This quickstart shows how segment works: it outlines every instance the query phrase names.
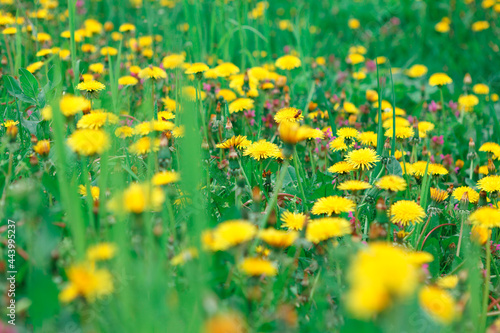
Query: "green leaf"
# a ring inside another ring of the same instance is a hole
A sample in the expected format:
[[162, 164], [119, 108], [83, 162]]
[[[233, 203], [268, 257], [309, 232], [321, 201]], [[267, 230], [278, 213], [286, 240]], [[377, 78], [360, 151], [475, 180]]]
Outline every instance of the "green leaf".
[[26, 97], [32, 100], [32, 103], [36, 104], [37, 103], [37, 99], [39, 87], [39, 85], [35, 77], [27, 70], [23, 68], [20, 68], [19, 70], [21, 87], [23, 92]]
[[12, 77], [8, 75], [4, 75], [3, 78], [4, 84], [7, 91], [11, 96], [18, 98], [22, 95], [22, 90], [17, 80], [16, 80]]
[[393, 175], [402, 176], [403, 172], [403, 171], [400, 164], [393, 155], [392, 157], [391, 155], [390, 161], [387, 165], [387, 169], [389, 173]]

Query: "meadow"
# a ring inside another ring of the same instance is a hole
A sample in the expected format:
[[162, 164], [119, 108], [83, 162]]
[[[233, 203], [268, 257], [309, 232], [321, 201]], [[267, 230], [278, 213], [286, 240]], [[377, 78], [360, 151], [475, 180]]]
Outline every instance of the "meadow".
[[500, 176], [497, 172], [500, 156], [500, 26], [500, 1], [490, 0], [370, 0], [266, 1], [244, 0], [0, 0], [0, 291], [0, 332], [189, 332], [200, 333], [307, 332], [500, 332]]

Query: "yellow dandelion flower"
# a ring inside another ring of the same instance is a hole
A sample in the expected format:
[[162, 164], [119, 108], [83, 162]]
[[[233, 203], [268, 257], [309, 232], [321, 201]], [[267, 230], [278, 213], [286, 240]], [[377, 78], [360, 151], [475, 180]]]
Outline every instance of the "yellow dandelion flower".
[[44, 63], [45, 62], [39, 61], [34, 63], [33, 63], [27, 66], [26, 68], [30, 73], [34, 73], [39, 70], [39, 69], [43, 67]]
[[329, 216], [333, 214], [339, 214], [345, 212], [350, 212], [354, 211], [355, 203], [350, 199], [338, 196], [330, 196], [328, 197], [324, 197], [317, 200], [313, 206], [311, 213], [315, 215], [320, 215], [325, 214]]
[[143, 69], [138, 73], [138, 77], [145, 80], [150, 79], [156, 80], [161, 79], [166, 79], [167, 75], [165, 71], [162, 69], [158, 67], [154, 66], [148, 66]]
[[93, 246], [87, 249], [87, 259], [92, 262], [95, 261], [100, 261], [112, 259], [115, 255], [117, 251], [117, 248], [115, 244], [106, 242], [104, 243], [100, 243]]
[[59, 295], [59, 299], [63, 302], [67, 303], [70, 302], [79, 296], [84, 297], [88, 302], [93, 302], [97, 299], [110, 294], [113, 292], [113, 286], [112, 277], [109, 271], [105, 269], [97, 269], [93, 263], [85, 263], [72, 266], [67, 270], [66, 274], [70, 283], [63, 289]]
[[235, 74], [239, 73], [240, 69], [235, 65], [232, 63], [226, 62], [228, 63], [222, 63], [215, 67], [214, 69], [218, 77], [225, 77], [225, 78]]
[[448, 192], [444, 190], [442, 190], [438, 188], [433, 188], [433, 186], [430, 190], [431, 199], [437, 203], [439, 203], [447, 199], [449, 196]]
[[253, 276], [275, 276], [278, 272], [276, 265], [272, 262], [266, 259], [260, 258], [245, 258], [239, 265], [240, 270], [244, 272], [246, 275]]
[[363, 181], [357, 180], [348, 180], [339, 184], [338, 187], [339, 190], [354, 191], [356, 191], [368, 189], [372, 187], [373, 186], [368, 183]]
[[237, 112], [239, 112], [252, 109], [254, 108], [254, 100], [249, 98], [239, 98], [234, 101], [230, 103], [228, 108], [230, 114]]
[[473, 87], [473, 92], [478, 95], [488, 95], [489, 93], [489, 87], [485, 84], [484, 84], [478, 83], [480, 84], [475, 84]]
[[479, 104], [479, 100], [477, 96], [470, 94], [468, 95], [461, 95], [458, 99], [458, 106], [461, 111], [467, 112], [471, 112], [474, 110], [474, 106], [478, 105]]
[[485, 206], [480, 208], [475, 211], [469, 216], [469, 220], [471, 224], [486, 228], [500, 227], [500, 210], [496, 208], [488, 206]]
[[291, 55], [286, 55], [277, 59], [275, 63], [275, 66], [280, 69], [285, 70], [291, 70], [297, 68], [301, 66], [301, 61], [298, 57]]
[[280, 125], [278, 129], [280, 137], [283, 142], [290, 144], [296, 144], [299, 142], [307, 139], [316, 138], [323, 139], [323, 131], [314, 129], [308, 126], [302, 126], [297, 123], [285, 122]]
[[430, 174], [435, 175], [446, 175], [450, 172], [442, 165], [440, 164], [436, 164], [432, 163], [434, 164], [429, 164], [428, 171]]
[[[407, 139], [413, 137], [415, 133], [412, 127], [402, 126], [396, 126], [396, 130], [395, 134], [396, 138], [401, 139]], [[393, 129], [391, 126], [384, 134], [384, 136], [392, 138], [393, 134]]]
[[368, 146], [377, 147], [377, 135], [375, 132], [371, 131], [366, 131], [368, 132], [363, 132], [359, 134], [357, 138], [362, 145]]
[[247, 146], [243, 154], [245, 156], [250, 156], [255, 159], [259, 161], [262, 159], [266, 159], [270, 157], [273, 158], [277, 158], [281, 153], [279, 148], [276, 144], [269, 142], [264, 139], [262, 139]]
[[234, 136], [221, 143], [216, 145], [216, 148], [227, 149], [232, 148], [230, 147], [235, 147], [239, 149], [243, 149], [247, 147], [252, 143], [248, 140], [246, 136], [237, 135], [239, 136]]
[[279, 230], [272, 228], [268, 228], [259, 232], [259, 238], [269, 245], [275, 247], [281, 248], [285, 248], [291, 246], [299, 236], [299, 233], [295, 231], [289, 231]]
[[341, 237], [346, 235], [351, 234], [351, 227], [350, 223], [346, 219], [335, 217], [329, 217], [327, 218], [323, 218], [310, 221], [307, 226], [306, 233], [306, 239], [316, 244], [334, 237]]
[[334, 173], [342, 174], [346, 174], [354, 170], [355, 170], [349, 163], [344, 161], [342, 161], [335, 163], [335, 164], [327, 169], [329, 172]]
[[97, 95], [100, 91], [105, 89], [106, 87], [105, 85], [97, 81], [93, 80], [89, 81], [85, 81], [78, 84], [76, 88], [77, 89], [85, 93], [87, 97], [95, 98]]
[[163, 172], [159, 172], [154, 175], [151, 181], [152, 184], [156, 186], [166, 185], [171, 183], [178, 182], [180, 178], [180, 174], [175, 171], [161, 171]]
[[237, 97], [237, 96], [232, 90], [228, 89], [222, 89], [217, 93], [216, 97], [224, 99], [226, 102], [230, 102], [234, 101]]
[[456, 200], [461, 201], [465, 194], [467, 198], [470, 203], [477, 203], [479, 199], [479, 193], [472, 189], [472, 188], [465, 186], [464, 186], [456, 188], [453, 192], [452, 195]]
[[182, 54], [172, 54], [163, 58], [162, 63], [164, 68], [169, 69], [180, 68], [183, 64], [185, 60], [185, 56]]
[[351, 127], [341, 127], [343, 128], [339, 128], [336, 133], [338, 137], [345, 139], [354, 139], [358, 138], [359, 134], [360, 134], [359, 131]]
[[119, 78], [118, 83], [119, 85], [124, 86], [129, 86], [127, 85], [133, 86], [137, 84], [138, 83], [138, 79], [132, 76], [123, 76]]
[[184, 73], [189, 75], [190, 74], [197, 74], [202, 73], [209, 70], [209, 68], [206, 64], [202, 63], [193, 63], [186, 69]]
[[75, 152], [81, 155], [87, 156], [91, 156], [97, 154], [102, 154], [109, 146], [109, 138], [106, 132], [101, 130], [89, 129], [79, 129], [72, 134], [68, 137], [67, 142], [68, 146]]
[[444, 276], [437, 279], [436, 283], [438, 287], [445, 289], [454, 289], [457, 285], [459, 281], [459, 279], [457, 275], [447, 275], [449, 276]]
[[301, 110], [291, 107], [287, 107], [279, 110], [274, 117], [275, 122], [279, 124], [280, 124], [284, 122], [296, 122], [302, 120], [304, 118]]
[[421, 306], [424, 310], [427, 313], [436, 321], [445, 324], [449, 324], [456, 318], [457, 314], [457, 306], [451, 294], [447, 291], [435, 286], [424, 286], [419, 293], [419, 301]]
[[348, 153], [346, 160], [353, 168], [357, 169], [361, 168], [363, 170], [372, 168], [380, 159], [376, 153], [376, 151], [370, 148], [361, 148], [363, 149], [354, 150]]
[[430, 175], [430, 168], [431, 166], [430, 162], [428, 166], [428, 163], [425, 161], [420, 161], [413, 163], [411, 166], [412, 174], [417, 178], [423, 177], [424, 176], [426, 172], [425, 171], [427, 167], [427, 174]]
[[111, 113], [98, 110], [94, 110], [87, 114], [82, 116], [82, 117], [77, 124], [77, 128], [82, 129], [86, 128], [93, 129], [98, 129], [102, 127], [107, 123], [112, 124], [116, 124], [119, 120], [117, 116]]
[[408, 76], [412, 78], [416, 78], [421, 77], [427, 74], [428, 70], [426, 66], [420, 64], [416, 64], [412, 66], [404, 73]]
[[114, 133], [115, 133], [115, 136], [122, 138], [131, 137], [134, 133], [134, 129], [128, 126], [122, 126], [118, 128], [117, 128]]
[[494, 158], [498, 159], [500, 156], [500, 145], [496, 143], [492, 142], [487, 142], [483, 144], [482, 144], [478, 151], [492, 153], [494, 157]]
[[[96, 186], [91, 186], [90, 188], [91, 190], [91, 194], [94, 201], [95, 201], [99, 200], [100, 194], [100, 188]], [[87, 190], [86, 186], [83, 185], [79, 185], [79, 193], [82, 197], [86, 197], [87, 195]]]
[[[337, 137], [336, 139], [332, 140], [329, 144], [329, 148], [334, 151], [344, 151], [348, 149], [348, 147], [342, 137]], [[354, 143], [354, 142], [350, 144], [351, 147]]]
[[59, 106], [61, 113], [67, 117], [73, 116], [79, 112], [85, 110], [90, 109], [90, 102], [84, 98], [80, 96], [75, 96], [67, 94], [60, 99]]
[[487, 176], [479, 180], [477, 183], [478, 188], [485, 191], [489, 193], [493, 192], [497, 192], [500, 191], [500, 176], [496, 175], [490, 175], [492, 176]]
[[149, 153], [153, 151], [159, 151], [160, 139], [156, 139], [152, 140], [148, 137], [142, 137], [142, 138], [138, 140], [129, 146], [129, 151], [132, 153], [139, 155], [143, 155]]
[[485, 21], [476, 21], [478, 22], [474, 22], [471, 27], [472, 31], [477, 32], [485, 30], [489, 28], [490, 26], [489, 22]]
[[33, 148], [34, 151], [38, 154], [42, 156], [46, 156], [49, 154], [50, 150], [50, 141], [48, 140], [41, 140], [37, 142], [37, 143]]
[[226, 250], [232, 247], [237, 245], [248, 241], [252, 239], [256, 236], [257, 232], [257, 227], [248, 221], [244, 220], [229, 220], [219, 224], [215, 229], [211, 230], [211, 236], [213, 239], [214, 244], [210, 249], [215, 251], [220, 250]]
[[347, 56], [346, 61], [349, 64], [355, 65], [361, 63], [365, 61], [365, 59], [363, 55], [356, 53], [352, 53]]
[[379, 188], [385, 190], [393, 192], [403, 191], [406, 189], [407, 185], [405, 179], [399, 176], [393, 175], [387, 175], [382, 177], [377, 181], [375, 185]]
[[293, 230], [302, 230], [307, 220], [307, 218], [305, 214], [301, 213], [292, 213], [288, 211], [285, 211], [281, 216], [281, 221], [283, 222], [282, 226], [288, 229]]
[[400, 200], [392, 205], [390, 210], [391, 216], [391, 222], [395, 224], [401, 224], [404, 226], [411, 224], [421, 223], [423, 219], [426, 215], [424, 209], [414, 201], [406, 200]]
[[435, 73], [434, 75], [433, 73], [429, 79], [429, 84], [432, 86], [442, 86], [450, 84], [453, 82], [452, 80], [447, 74], [443, 73]]

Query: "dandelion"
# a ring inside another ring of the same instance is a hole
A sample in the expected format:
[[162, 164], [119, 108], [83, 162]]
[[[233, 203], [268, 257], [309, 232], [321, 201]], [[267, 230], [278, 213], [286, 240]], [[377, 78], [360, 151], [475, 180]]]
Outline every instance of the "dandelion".
[[152, 139], [148, 137], [143, 137], [135, 142], [129, 146], [129, 151], [137, 155], [144, 155], [151, 152], [160, 150], [159, 149], [160, 141], [160, 139]]
[[336, 133], [338, 137], [340, 137], [344, 139], [344, 141], [347, 139], [357, 139], [360, 133], [356, 129], [349, 127], [342, 127], [344, 128], [339, 128]]
[[420, 290], [419, 295], [419, 300], [420, 304], [425, 311], [435, 320], [439, 322], [444, 324], [448, 324], [452, 322], [455, 318], [457, 314], [456, 308], [456, 304], [451, 294], [447, 291], [435, 286], [425, 286]]
[[209, 68], [206, 64], [202, 63], [194, 63], [187, 68], [184, 73], [187, 74], [200, 74], [208, 70], [209, 70]]
[[433, 73], [429, 79], [429, 84], [432, 86], [439, 86], [439, 87], [450, 84], [453, 82], [452, 80], [447, 74], [443, 73], [435, 73], [434, 75]]
[[216, 148], [227, 149], [234, 147], [238, 148], [239, 149], [243, 149], [247, 147], [252, 143], [248, 140], [246, 136], [237, 135], [239, 136], [234, 136], [221, 143], [216, 145]]
[[294, 231], [290, 231], [278, 230], [273, 228], [269, 228], [261, 231], [260, 232], [258, 237], [271, 246], [279, 248], [285, 248], [291, 246], [295, 241], [298, 237], [298, 232]]
[[223, 63], [219, 65], [214, 69], [218, 77], [222, 77], [226, 78], [232, 75], [239, 73], [240, 69], [235, 65], [232, 63]]
[[257, 234], [257, 227], [251, 223], [245, 220], [229, 220], [219, 224], [214, 230], [212, 230], [205, 234], [204, 241], [205, 245], [213, 251], [226, 250], [232, 247], [250, 240], [254, 238]]
[[239, 265], [240, 270], [247, 275], [252, 276], [275, 276], [277, 273], [277, 268], [275, 264], [270, 261], [266, 259], [260, 258], [245, 258]]
[[177, 172], [173, 171], [161, 171], [163, 172], [159, 172], [154, 175], [151, 181], [152, 184], [156, 186], [166, 185], [171, 183], [178, 182], [180, 178], [180, 176]]
[[500, 227], [500, 211], [499, 209], [487, 206], [485, 206], [478, 209], [472, 213], [469, 217], [469, 221], [474, 225], [486, 228]]
[[167, 75], [165, 71], [162, 69], [158, 67], [154, 66], [148, 66], [140, 71], [138, 74], [139, 78], [146, 80], [149, 79], [157, 80], [162, 79], [166, 79]]
[[362, 145], [368, 146], [377, 147], [377, 134], [371, 131], [367, 131], [359, 134], [357, 138]]
[[67, 303], [72, 301], [76, 298], [80, 296], [84, 297], [88, 302], [93, 302], [97, 299], [110, 294], [113, 292], [113, 286], [112, 277], [109, 271], [105, 269], [97, 269], [93, 263], [84, 263], [71, 266], [66, 272], [69, 282], [67, 286], [63, 289], [59, 295], [59, 299], [63, 302]]
[[426, 214], [423, 208], [418, 204], [413, 201], [407, 200], [400, 200], [392, 205], [390, 210], [391, 216], [391, 222], [395, 224], [401, 224], [404, 226], [411, 224], [421, 223]]
[[412, 78], [418, 78], [423, 76], [427, 74], [428, 70], [426, 66], [420, 64], [416, 64], [412, 66], [404, 73], [408, 76]]
[[353, 168], [357, 169], [361, 168], [363, 170], [372, 168], [380, 159], [374, 150], [369, 148], [361, 148], [363, 149], [353, 150], [346, 156], [346, 160]]
[[406, 189], [407, 185], [405, 179], [399, 176], [393, 175], [386, 175], [388, 176], [384, 176], [377, 181], [375, 185], [379, 188], [385, 190], [392, 192], [404, 191]]
[[371, 188], [373, 186], [368, 183], [363, 181], [355, 180], [349, 180], [343, 182], [338, 185], [338, 189], [341, 190], [352, 191], [354, 192]]
[[461, 95], [458, 100], [458, 105], [460, 110], [463, 111], [467, 112], [471, 112], [474, 110], [474, 106], [475, 106], [479, 104], [479, 100], [477, 96], [471, 94], [469, 95]]
[[[100, 188], [96, 186], [90, 186], [91, 194], [93, 200], [95, 201], [99, 200], [100, 194]], [[82, 197], [86, 197], [87, 195], [87, 190], [86, 186], [82, 185], [79, 185], [79, 193]]]
[[478, 202], [479, 198], [479, 193], [472, 189], [472, 188], [465, 186], [455, 188], [452, 194], [453, 198], [454, 198], [458, 201], [462, 200], [465, 194], [466, 195], [469, 202], [474, 204]]
[[33, 148], [34, 151], [41, 156], [46, 156], [49, 154], [50, 150], [50, 141], [48, 140], [41, 140], [37, 142], [37, 143]]
[[301, 110], [292, 107], [288, 107], [279, 110], [274, 117], [275, 122], [279, 124], [280, 124], [284, 122], [296, 122], [302, 120], [304, 118]]
[[163, 58], [162, 63], [164, 68], [168, 69], [172, 69], [181, 67], [185, 60], [185, 56], [182, 54], [172, 54]]
[[86, 156], [92, 156], [98, 154], [102, 154], [109, 146], [109, 138], [106, 132], [101, 130], [93, 129], [79, 129], [72, 134], [68, 137], [67, 142], [68, 146], [75, 152], [81, 155]]
[[411, 260], [415, 254], [406, 251], [401, 248], [395, 247], [388, 243], [376, 242], [368, 245], [357, 253], [351, 263], [347, 274], [350, 287], [346, 295], [346, 305], [349, 312], [357, 318], [364, 319], [368, 319], [379, 313], [397, 301], [408, 297], [414, 292], [418, 285], [420, 267], [421, 263]]
[[34, 63], [33, 63], [27, 66], [26, 68], [30, 73], [34, 73], [36, 72], [43, 67], [44, 63], [45, 62], [39, 61]]
[[306, 224], [307, 218], [305, 214], [301, 213], [292, 213], [288, 211], [285, 211], [281, 216], [281, 221], [283, 222], [282, 226], [288, 229], [293, 230], [302, 230], [305, 224]]
[[[404, 139], [408, 139], [414, 136], [414, 131], [412, 127], [402, 126], [396, 126], [395, 137], [402, 140]], [[384, 134], [384, 136], [389, 137], [393, 137], [393, 129], [391, 126]]]
[[138, 83], [138, 79], [132, 76], [123, 76], [118, 79], [118, 84], [122, 86], [129, 86], [127, 85], [133, 86], [137, 84]]
[[105, 89], [106, 87], [105, 85], [97, 81], [93, 80], [89, 81], [85, 81], [78, 84], [76, 88], [77, 89], [81, 91], [85, 94], [87, 98], [96, 98], [99, 92]]
[[489, 87], [485, 84], [484, 84], [478, 83], [480, 84], [475, 84], [473, 87], [473, 92], [478, 95], [488, 95], [489, 93]]
[[117, 251], [117, 248], [115, 244], [111, 243], [99, 243], [87, 249], [87, 259], [92, 262], [112, 259], [115, 255]]
[[485, 21], [476, 21], [478, 22], [474, 22], [471, 27], [472, 31], [477, 32], [485, 30], [489, 28], [490, 26], [489, 22]]
[[298, 57], [291, 55], [286, 55], [277, 59], [275, 63], [275, 66], [283, 70], [291, 70], [297, 68], [301, 66], [301, 61]]
[[323, 218], [310, 221], [307, 226], [306, 233], [306, 239], [316, 244], [334, 237], [341, 237], [347, 235], [351, 233], [351, 228], [350, 223], [346, 219], [334, 217], [329, 217], [327, 218]]
[[243, 155], [246, 156], [250, 156], [256, 160], [260, 161], [262, 159], [266, 159], [270, 157], [273, 158], [277, 158], [281, 153], [279, 148], [276, 144], [269, 142], [263, 139], [256, 142], [252, 143], [245, 148]]
[[229, 113], [231, 114], [237, 112], [239, 112], [252, 109], [254, 108], [254, 100], [249, 98], [239, 98], [229, 104]]
[[98, 129], [102, 127], [107, 123], [112, 124], [116, 124], [119, 120], [117, 116], [111, 113], [98, 110], [95, 110], [85, 115], [79, 120], [77, 124], [77, 128], [82, 129]]
[[436, 188], [430, 188], [430, 192], [431, 198], [434, 202], [438, 203], [442, 202], [448, 198], [449, 196], [449, 195], [447, 191]]
[[237, 96], [232, 90], [228, 89], [221, 89], [216, 95], [217, 98], [220, 98], [227, 102], [231, 102], [235, 100], [237, 97]]
[[315, 215], [320, 215], [325, 214], [329, 216], [333, 214], [339, 214], [345, 212], [350, 212], [354, 211], [355, 203], [350, 199], [338, 196], [330, 196], [328, 197], [324, 197], [317, 200], [313, 206], [311, 213]]
[[489, 193], [496, 192], [500, 191], [500, 176], [496, 175], [490, 175], [492, 176], [487, 176], [481, 179], [477, 182], [477, 185], [480, 189], [485, 191]]
[[329, 172], [334, 173], [342, 174], [346, 174], [354, 170], [355, 170], [352, 165], [347, 162], [343, 161], [335, 163], [333, 166], [332, 166], [327, 169]]

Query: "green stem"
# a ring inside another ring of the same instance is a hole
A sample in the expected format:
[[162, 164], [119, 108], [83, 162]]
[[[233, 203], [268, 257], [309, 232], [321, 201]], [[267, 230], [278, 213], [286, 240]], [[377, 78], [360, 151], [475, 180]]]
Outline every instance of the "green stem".
[[480, 328], [480, 332], [484, 332], [486, 327], [487, 313], [488, 302], [489, 292], [490, 276], [491, 254], [490, 236], [488, 232], [486, 244], [485, 243], [486, 249], [486, 257], [485, 280], [483, 293], [482, 306], [483, 311], [481, 317]]

